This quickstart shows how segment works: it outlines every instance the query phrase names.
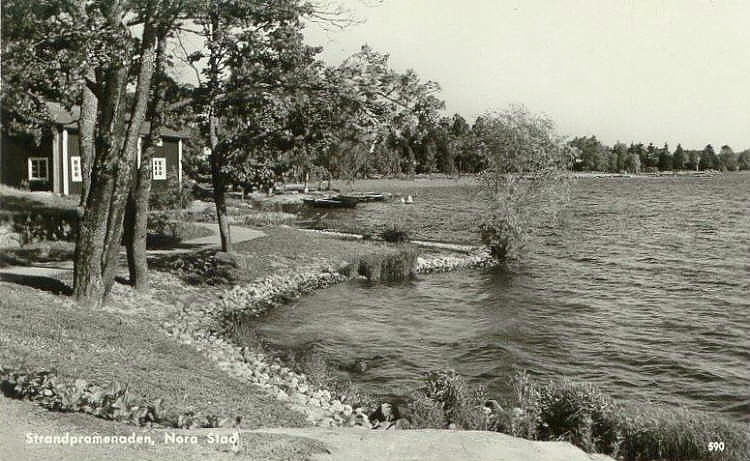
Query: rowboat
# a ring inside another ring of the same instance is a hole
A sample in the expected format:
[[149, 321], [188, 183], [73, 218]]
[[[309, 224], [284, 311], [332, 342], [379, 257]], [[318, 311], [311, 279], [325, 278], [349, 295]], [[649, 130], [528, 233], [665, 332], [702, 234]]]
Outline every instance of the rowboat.
[[341, 194], [335, 198], [347, 200], [354, 200], [358, 202], [369, 202], [384, 201], [386, 197], [384, 193], [366, 192], [362, 193], [357, 193]]
[[307, 199], [303, 199], [303, 203], [309, 206], [323, 208], [355, 208], [358, 202], [354, 200], [347, 200], [341, 199], [337, 197], [329, 197], [331, 198]]

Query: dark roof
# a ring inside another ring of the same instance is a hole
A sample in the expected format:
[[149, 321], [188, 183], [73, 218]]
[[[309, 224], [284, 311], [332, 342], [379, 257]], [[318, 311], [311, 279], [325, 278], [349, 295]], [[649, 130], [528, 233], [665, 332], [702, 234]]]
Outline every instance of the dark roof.
[[[56, 124], [71, 128], [77, 128], [77, 123], [80, 116], [80, 106], [73, 106], [70, 111], [66, 110], [60, 103], [48, 102], [47, 107], [51, 117], [52, 121]], [[190, 137], [187, 133], [175, 130], [165, 126], [162, 126], [161, 133], [163, 137], [186, 138]], [[145, 135], [149, 134], [150, 128], [150, 122], [145, 120], [141, 127], [141, 134]]]

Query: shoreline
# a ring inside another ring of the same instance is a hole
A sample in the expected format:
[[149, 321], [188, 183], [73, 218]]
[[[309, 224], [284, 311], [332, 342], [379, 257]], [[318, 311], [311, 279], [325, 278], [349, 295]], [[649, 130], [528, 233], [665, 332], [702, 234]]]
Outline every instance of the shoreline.
[[[165, 333], [184, 344], [193, 346], [217, 364], [219, 368], [231, 375], [259, 386], [279, 401], [304, 414], [308, 422], [315, 426], [331, 427], [344, 425], [354, 408], [340, 400], [329, 389], [315, 388], [306, 376], [282, 365], [281, 361], [260, 351], [240, 346], [233, 342], [227, 325], [228, 320], [243, 315], [260, 315], [283, 304], [287, 301], [353, 279], [338, 273], [332, 266], [315, 271], [309, 270], [286, 275], [273, 274], [262, 280], [224, 289], [218, 301], [198, 309], [183, 308], [174, 320], [164, 321], [161, 326]], [[491, 267], [494, 263], [488, 252], [480, 250], [465, 256], [439, 255], [418, 258], [417, 274], [425, 274]]]

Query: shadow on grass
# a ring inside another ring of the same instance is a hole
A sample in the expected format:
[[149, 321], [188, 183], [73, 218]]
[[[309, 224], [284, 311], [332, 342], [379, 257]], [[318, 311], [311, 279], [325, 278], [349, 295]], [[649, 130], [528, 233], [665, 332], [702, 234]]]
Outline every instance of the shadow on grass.
[[52, 277], [27, 275], [7, 273], [0, 273], [0, 281], [3, 281], [17, 284], [27, 286], [60, 295], [71, 295], [73, 291], [71, 287], [64, 283]]

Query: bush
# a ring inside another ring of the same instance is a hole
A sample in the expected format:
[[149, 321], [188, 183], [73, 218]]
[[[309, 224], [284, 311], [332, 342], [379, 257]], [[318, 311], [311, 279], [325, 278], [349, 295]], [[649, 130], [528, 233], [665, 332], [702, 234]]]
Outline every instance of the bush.
[[614, 402], [593, 385], [574, 383], [566, 378], [539, 388], [537, 405], [540, 422], [538, 429], [539, 437], [544, 440], [566, 440], [588, 452], [612, 453], [617, 451], [618, 442], [620, 438], [616, 415], [617, 408]]
[[513, 107], [505, 112], [483, 114], [477, 130], [477, 140], [482, 144], [488, 167], [479, 176], [484, 207], [479, 217], [481, 236], [495, 258], [502, 262], [518, 259], [532, 235], [545, 226], [555, 222], [560, 211], [568, 203], [572, 149], [554, 131], [554, 123], [545, 117], [532, 115], [522, 107]]
[[[750, 427], [729, 421], [719, 416], [697, 411], [655, 406], [629, 405], [623, 407], [618, 422], [622, 437], [622, 444], [618, 453], [627, 461], [642, 461], [654, 459], [684, 460], [713, 459], [737, 461], [746, 460], [750, 450]], [[708, 447], [710, 442], [724, 442], [724, 452], [709, 452]]]
[[18, 243], [22, 246], [32, 242], [49, 241], [66, 241], [75, 242], [80, 218], [78, 209], [45, 208], [32, 210], [27, 212], [0, 212], [0, 227], [9, 228], [9, 231], [18, 235]]
[[480, 429], [484, 418], [481, 408], [487, 399], [486, 390], [482, 387], [476, 387], [468, 385], [463, 378], [451, 369], [429, 372], [424, 379], [424, 385], [414, 395], [409, 407], [412, 419], [412, 423], [415, 428], [444, 428], [453, 425], [457, 428], [471, 430]]
[[384, 241], [392, 243], [404, 243], [410, 241], [410, 238], [408, 232], [398, 226], [395, 225], [381, 233], [381, 237]]
[[149, 213], [148, 226], [149, 237], [152, 244], [159, 243], [174, 243], [197, 238], [207, 237], [215, 234], [215, 232], [208, 228], [192, 222], [184, 221], [181, 212], [167, 211], [154, 212]]
[[152, 183], [152, 189], [149, 198], [149, 209], [154, 210], [158, 210], [181, 209], [186, 207], [192, 199], [192, 193], [193, 183], [188, 180], [184, 176], [181, 184], [177, 172], [175, 168], [168, 170], [166, 185], [162, 187], [154, 187], [155, 183]]
[[[750, 428], [746, 425], [733, 422], [719, 416], [697, 411], [648, 405], [618, 404], [591, 384], [575, 383], [565, 378], [538, 387], [525, 372], [516, 375], [513, 380], [515, 395], [513, 404], [518, 406], [504, 413], [500, 431], [530, 439], [549, 440], [566, 440], [588, 452], [597, 452], [628, 461], [644, 461], [658, 459], [680, 460], [717, 459], [735, 461], [743, 460], [750, 451]], [[709, 442], [725, 442], [725, 452], [711, 454], [708, 450]]]
[[38, 262], [63, 261], [73, 259], [75, 248], [74, 242], [58, 241], [43, 241], [29, 244], [22, 248], [4, 249], [0, 254], [0, 267], [7, 265], [29, 265]]
[[370, 281], [380, 281], [387, 282], [408, 280], [416, 275], [417, 261], [419, 254], [418, 248], [405, 246], [394, 252], [369, 254], [360, 256], [353, 261], [352, 265], [357, 268], [358, 274], [365, 277]]

